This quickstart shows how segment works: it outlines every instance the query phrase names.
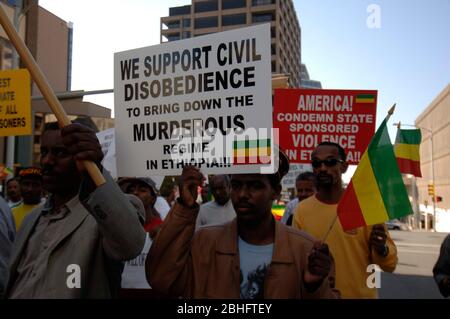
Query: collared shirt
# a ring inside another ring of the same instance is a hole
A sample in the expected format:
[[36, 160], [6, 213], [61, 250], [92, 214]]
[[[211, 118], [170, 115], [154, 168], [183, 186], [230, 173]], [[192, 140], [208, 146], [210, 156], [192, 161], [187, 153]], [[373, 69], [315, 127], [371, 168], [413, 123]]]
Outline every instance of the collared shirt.
[[30, 236], [25, 247], [17, 268], [18, 275], [10, 294], [9, 298], [33, 298], [42, 294], [41, 290], [44, 285], [42, 284], [46, 274], [47, 261], [51, 252], [49, 248], [54, 247], [55, 241], [62, 229], [65, 219], [70, 212], [68, 205], [73, 201], [78, 200], [78, 194], [57, 211], [53, 210], [53, 201], [51, 196], [45, 203], [40, 216], [33, 231]]

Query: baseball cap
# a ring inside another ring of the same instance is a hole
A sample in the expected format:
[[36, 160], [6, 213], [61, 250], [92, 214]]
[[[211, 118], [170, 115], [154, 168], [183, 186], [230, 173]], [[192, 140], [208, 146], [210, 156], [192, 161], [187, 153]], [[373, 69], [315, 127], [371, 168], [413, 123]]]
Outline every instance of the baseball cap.
[[38, 167], [26, 167], [21, 169], [20, 170], [18, 174], [18, 175], [20, 179], [28, 177], [35, 177], [42, 178], [42, 169]]
[[120, 186], [122, 190], [126, 191], [129, 187], [130, 185], [138, 183], [144, 184], [149, 187], [152, 191], [155, 196], [157, 192], [156, 184], [151, 178], [147, 177], [130, 177], [128, 178], [123, 178], [118, 181], [118, 185]]

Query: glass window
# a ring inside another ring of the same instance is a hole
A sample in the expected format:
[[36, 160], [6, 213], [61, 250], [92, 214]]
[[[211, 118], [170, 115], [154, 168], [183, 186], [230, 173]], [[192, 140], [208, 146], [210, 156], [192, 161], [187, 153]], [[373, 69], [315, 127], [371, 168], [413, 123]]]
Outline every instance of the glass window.
[[195, 21], [194, 25], [196, 29], [204, 28], [217, 27], [218, 25], [218, 18], [216, 15], [215, 17], [211, 17], [199, 18], [195, 19]]
[[246, 0], [222, 0], [222, 9], [224, 10], [228, 9], [241, 8], [246, 7]]
[[191, 20], [189, 19], [183, 19], [182, 21], [182, 25], [185, 29], [186, 28], [191, 26]]
[[182, 37], [183, 39], [190, 38], [191, 36], [191, 32], [189, 31], [183, 31], [182, 33]]
[[276, 3], [275, 2], [275, 0], [252, 0], [252, 6], [268, 5]]
[[253, 14], [252, 18], [252, 22], [269, 22], [274, 20], [274, 14], [272, 13], [265, 13], [261, 14]]
[[169, 16], [173, 16], [180, 15], [190, 14], [191, 12], [191, 5], [187, 5], [185, 6], [175, 7], [169, 8]]
[[271, 27], [271, 38], [275, 38], [276, 36], [276, 31], [275, 27]]
[[216, 0], [209, 0], [211, 1], [206, 1], [196, 2], [194, 5], [194, 11], [195, 13], [204, 12], [217, 11], [218, 9], [218, 1]]
[[224, 26], [235, 25], [246, 24], [246, 14], [244, 13], [245, 14], [226, 15], [222, 16], [222, 25]]
[[171, 34], [173, 35], [168, 35], [166, 36], [168, 40], [169, 41], [173, 41], [180, 40], [180, 35], [178, 34]]
[[180, 22], [178, 19], [177, 21], [167, 22], [166, 24], [169, 30], [170, 29], [180, 28]]

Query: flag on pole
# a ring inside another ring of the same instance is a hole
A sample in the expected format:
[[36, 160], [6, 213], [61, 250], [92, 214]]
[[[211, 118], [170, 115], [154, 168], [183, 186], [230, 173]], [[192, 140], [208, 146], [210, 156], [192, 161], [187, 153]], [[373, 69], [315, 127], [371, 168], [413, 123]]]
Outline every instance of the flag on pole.
[[420, 156], [419, 149], [421, 141], [421, 133], [420, 129], [405, 130], [398, 128], [394, 149], [397, 162], [401, 173], [406, 174], [411, 174], [417, 177], [422, 177], [421, 173], [420, 164]]
[[393, 112], [393, 107], [374, 135], [355, 172], [343, 196], [338, 205], [337, 212], [339, 219], [344, 230], [349, 230], [364, 226], [382, 223], [392, 219], [402, 217], [413, 213], [411, 205], [396, 160], [393, 148], [388, 133], [387, 126], [387, 122], [390, 116]]

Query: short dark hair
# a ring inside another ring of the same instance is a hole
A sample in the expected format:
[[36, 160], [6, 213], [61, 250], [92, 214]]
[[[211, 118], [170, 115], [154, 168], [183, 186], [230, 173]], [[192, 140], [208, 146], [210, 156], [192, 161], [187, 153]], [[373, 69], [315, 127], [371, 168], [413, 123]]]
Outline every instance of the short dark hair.
[[321, 146], [332, 146], [337, 148], [340, 159], [346, 161], [346, 154], [344, 149], [339, 144], [332, 142], [321, 142], [316, 148], [320, 147]]
[[230, 178], [228, 174], [220, 174], [218, 175], [214, 175], [210, 178], [210, 182], [211, 181], [217, 177], [222, 178], [224, 181], [226, 186], [229, 186], [230, 184]]
[[[98, 129], [93, 121], [88, 117], [79, 117], [75, 119], [70, 122], [78, 124], [91, 128], [94, 132], [98, 133]], [[60, 130], [60, 127], [57, 121], [53, 122], [49, 122], [45, 123], [43, 132], [45, 132], [51, 130]]]
[[308, 171], [309, 172], [304, 172], [299, 174], [296, 179], [296, 183], [300, 181], [314, 181], [314, 175], [313, 173]]

